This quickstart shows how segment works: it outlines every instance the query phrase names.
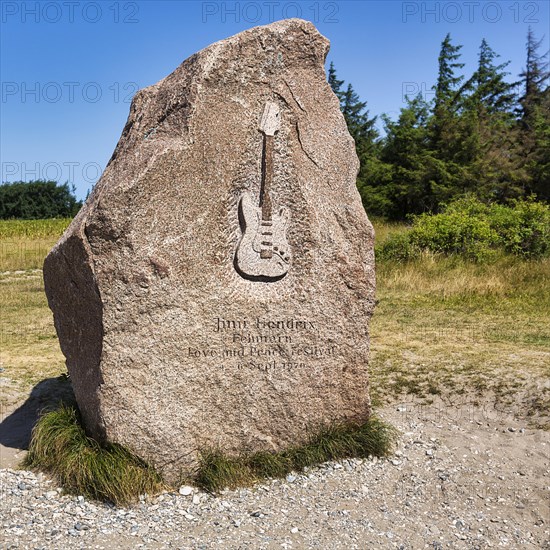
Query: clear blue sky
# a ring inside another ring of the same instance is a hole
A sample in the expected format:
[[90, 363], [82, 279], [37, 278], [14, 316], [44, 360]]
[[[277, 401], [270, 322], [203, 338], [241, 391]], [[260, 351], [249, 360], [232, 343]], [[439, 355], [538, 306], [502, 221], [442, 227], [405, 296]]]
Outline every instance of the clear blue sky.
[[550, 22], [549, 1], [365, 1], [317, 1], [287, 2], [283, 0], [238, 1], [158, 1], [18, 2], [1, 0], [1, 77], [2, 82], [0, 152], [3, 181], [28, 180], [42, 177], [75, 183], [80, 199], [98, 178], [118, 141], [129, 111], [129, 101], [135, 90], [153, 84], [174, 70], [185, 58], [209, 44], [251, 27], [287, 17], [300, 16], [313, 22], [332, 44], [327, 62], [334, 61], [340, 78], [352, 83], [372, 114], [386, 113], [395, 118], [403, 104], [403, 93], [429, 92], [437, 73], [437, 57], [442, 39], [449, 31], [455, 43], [463, 45], [464, 72], [467, 76], [474, 70], [479, 44], [484, 37], [503, 60], [510, 60], [511, 79], [517, 76], [525, 62], [525, 41], [528, 25], [532, 26], [538, 38], [545, 36], [542, 51], [549, 49]]

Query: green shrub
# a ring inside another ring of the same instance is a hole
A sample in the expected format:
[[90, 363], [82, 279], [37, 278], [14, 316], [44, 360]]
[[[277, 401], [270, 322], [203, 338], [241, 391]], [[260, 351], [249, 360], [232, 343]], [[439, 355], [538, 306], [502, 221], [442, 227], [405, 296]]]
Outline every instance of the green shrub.
[[492, 229], [488, 220], [481, 217], [475, 217], [463, 212], [451, 212], [437, 215], [422, 214], [416, 218], [409, 236], [410, 244], [422, 250], [426, 250], [436, 254], [456, 254], [475, 261], [481, 261], [489, 258], [494, 252], [494, 248], [498, 246], [498, 234]]
[[493, 205], [489, 212], [489, 220], [492, 228], [498, 233], [501, 246], [508, 253], [525, 257], [542, 257], [550, 254], [550, 207], [543, 203], [527, 200], [529, 201], [514, 201], [511, 207], [500, 205]]
[[418, 258], [420, 255], [421, 250], [417, 246], [412, 244], [410, 237], [410, 232], [393, 233], [380, 245], [376, 247], [375, 251], [377, 259], [384, 260], [391, 260], [400, 262], [404, 262]]
[[413, 218], [412, 228], [405, 233], [390, 236], [377, 250], [377, 257], [382, 260], [405, 261], [414, 259], [424, 252], [446, 255], [455, 255], [470, 260], [481, 262], [490, 260], [503, 253], [516, 255], [526, 258], [539, 258], [550, 254], [550, 206], [532, 199], [514, 201], [508, 205], [493, 204], [487, 205], [472, 197], [467, 197], [450, 204], [441, 214], [432, 215], [425, 213]]

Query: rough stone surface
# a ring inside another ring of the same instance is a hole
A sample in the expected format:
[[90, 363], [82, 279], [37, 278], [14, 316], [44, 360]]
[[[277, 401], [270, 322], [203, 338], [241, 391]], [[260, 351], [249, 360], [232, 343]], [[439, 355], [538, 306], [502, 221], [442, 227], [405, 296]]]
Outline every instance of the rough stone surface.
[[[121, 443], [155, 465], [171, 482], [195, 469], [200, 449], [218, 446], [229, 454], [259, 450], [275, 450], [303, 441], [309, 429], [332, 422], [365, 420], [371, 414], [368, 393], [368, 324], [374, 305], [373, 231], [355, 186], [358, 161], [336, 98], [325, 80], [324, 61], [330, 44], [311, 23], [294, 19], [252, 29], [214, 44], [189, 58], [168, 77], [135, 95], [123, 134], [105, 171], [87, 202], [45, 261], [44, 280], [58, 335], [85, 424], [92, 435]], [[247, 277], [235, 264], [238, 246], [264, 246], [265, 240], [276, 239], [290, 250], [256, 250], [264, 263], [287, 257], [288, 269], [280, 278]], [[271, 199], [272, 219], [280, 235], [244, 239], [247, 232], [264, 221], [266, 198]], [[260, 127], [269, 103], [281, 119], [270, 146]], [[266, 172], [272, 175], [266, 194]]]

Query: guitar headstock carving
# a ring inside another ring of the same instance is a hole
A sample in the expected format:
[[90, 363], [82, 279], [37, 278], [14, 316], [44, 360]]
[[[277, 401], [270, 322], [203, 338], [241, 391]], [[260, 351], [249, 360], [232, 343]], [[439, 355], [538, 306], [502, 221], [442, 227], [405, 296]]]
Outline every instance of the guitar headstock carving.
[[267, 102], [265, 106], [263, 114], [260, 123], [259, 129], [267, 136], [274, 136], [276, 132], [280, 129], [280, 120], [281, 118], [280, 109], [278, 105], [272, 102]]

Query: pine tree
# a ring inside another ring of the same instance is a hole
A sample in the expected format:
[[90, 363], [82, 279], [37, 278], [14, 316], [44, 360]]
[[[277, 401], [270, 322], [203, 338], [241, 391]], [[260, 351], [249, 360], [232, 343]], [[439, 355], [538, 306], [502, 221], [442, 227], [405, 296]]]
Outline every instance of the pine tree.
[[459, 120], [462, 109], [467, 88], [469, 83], [459, 86], [464, 77], [455, 72], [463, 68], [464, 63], [459, 62], [461, 45], [454, 46], [451, 42], [451, 35], [447, 34], [441, 45], [440, 53], [438, 59], [438, 73], [437, 84], [433, 87], [435, 95], [432, 115], [428, 123], [430, 138], [430, 147], [435, 153], [437, 157], [443, 160], [454, 161], [455, 157], [460, 154], [463, 149], [463, 141], [467, 139], [469, 133], [456, 132], [465, 126]]
[[369, 118], [369, 114], [366, 108], [367, 103], [360, 101], [358, 94], [355, 92], [351, 84], [349, 83], [341, 101], [341, 109], [347, 124], [350, 133], [355, 141], [359, 157], [363, 153], [371, 150], [375, 140], [379, 136], [375, 127], [376, 117]]
[[542, 39], [537, 41], [531, 28], [529, 26], [526, 47], [527, 52], [526, 67], [519, 75], [522, 79], [524, 93], [520, 99], [521, 109], [521, 116], [523, 124], [528, 126], [530, 116], [534, 108], [541, 103], [543, 95], [548, 84], [549, 73], [548, 52], [542, 55], [538, 51], [542, 43]]
[[456, 70], [460, 70], [464, 67], [464, 63], [459, 62], [462, 45], [454, 46], [451, 42], [451, 35], [447, 34], [441, 45], [441, 48], [438, 60], [439, 67], [437, 84], [433, 88], [435, 91], [435, 110], [443, 107], [450, 109], [454, 108], [459, 97], [460, 91], [459, 85], [463, 78], [461, 75], [456, 75]]
[[469, 93], [464, 99], [459, 123], [464, 125], [463, 152], [459, 160], [463, 168], [462, 188], [464, 192], [475, 193], [481, 200], [502, 202], [508, 199], [522, 196], [524, 192], [522, 182], [525, 178], [520, 151], [520, 144], [515, 115], [517, 103], [516, 88], [520, 82], [509, 82], [505, 79], [510, 73], [504, 71], [510, 62], [497, 64], [498, 55], [489, 45], [484, 38], [479, 48], [478, 67], [464, 88]]
[[529, 28], [527, 37], [526, 50], [526, 68], [519, 74], [522, 79], [523, 93], [520, 102], [522, 155], [527, 176], [525, 186], [526, 194], [534, 193], [541, 200], [550, 200], [550, 95], [548, 53], [538, 54], [543, 39], [537, 41], [531, 28]]
[[338, 80], [333, 62], [330, 63], [328, 77], [328, 81], [333, 91], [340, 101], [340, 107], [347, 124], [350, 133], [354, 139], [358, 148], [358, 154], [366, 149], [370, 149], [373, 143], [379, 135], [375, 127], [376, 117], [369, 118], [369, 114], [366, 108], [367, 103], [361, 101], [358, 95], [353, 88], [352, 84], [348, 84], [347, 89], [343, 91], [344, 80]]
[[471, 95], [471, 99], [474, 107], [489, 115], [500, 113], [507, 115], [512, 116], [517, 100], [516, 88], [519, 84], [519, 82], [510, 83], [506, 81], [506, 76], [510, 74], [504, 70], [510, 63], [510, 61], [496, 65], [495, 61], [499, 56], [489, 45], [484, 38], [480, 46], [478, 61], [478, 67], [470, 81], [473, 91]]
[[344, 83], [344, 80], [339, 80], [336, 75], [336, 71], [333, 62], [331, 61], [329, 68], [328, 78], [328, 82], [331, 88], [341, 103], [344, 93], [343, 95], [342, 87]]
[[378, 132], [375, 126], [376, 121], [376, 117], [370, 118], [366, 107], [367, 103], [360, 100], [358, 95], [353, 88], [352, 84], [349, 84], [344, 92], [342, 89], [344, 81], [338, 79], [333, 62], [330, 63], [328, 75], [328, 81], [332, 89], [339, 99], [341, 110], [347, 125], [349, 131], [355, 142], [356, 151], [360, 162], [360, 169], [357, 179], [357, 185], [360, 190], [364, 187], [368, 174], [368, 166], [376, 157], [378, 150], [378, 145], [377, 141], [379, 136]]
[[436, 158], [429, 146], [430, 139], [428, 125], [431, 112], [430, 105], [419, 95], [413, 99], [407, 98], [407, 106], [401, 110], [398, 120], [394, 121], [383, 115], [386, 135], [379, 159], [368, 164], [368, 178], [361, 191], [366, 210], [395, 219], [404, 219], [407, 215], [436, 210], [441, 202], [447, 200], [452, 192], [451, 175], [447, 174], [445, 163]]

